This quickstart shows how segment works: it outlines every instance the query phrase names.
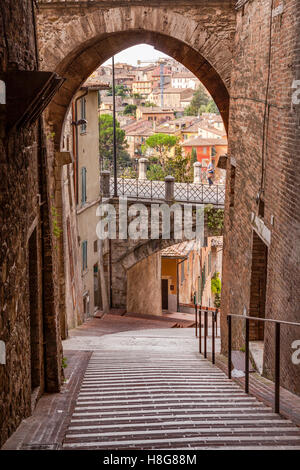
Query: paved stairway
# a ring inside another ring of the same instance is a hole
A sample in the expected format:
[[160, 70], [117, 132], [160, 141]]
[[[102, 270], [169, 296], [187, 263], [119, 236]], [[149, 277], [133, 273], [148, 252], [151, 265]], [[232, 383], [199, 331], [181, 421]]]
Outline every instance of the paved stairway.
[[300, 429], [287, 420], [275, 414], [255, 398], [245, 394], [239, 386], [227, 379], [224, 373], [194, 352], [181, 353], [180, 348], [175, 352], [139, 350], [138, 351], [120, 350], [116, 347], [111, 350], [96, 351], [92, 355], [77, 400], [75, 409], [63, 443], [63, 449], [225, 449], [300, 449]]

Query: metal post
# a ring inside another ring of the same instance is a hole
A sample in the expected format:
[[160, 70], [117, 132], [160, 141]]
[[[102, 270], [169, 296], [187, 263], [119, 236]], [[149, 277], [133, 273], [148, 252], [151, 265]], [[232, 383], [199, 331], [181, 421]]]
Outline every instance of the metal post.
[[163, 108], [164, 104], [164, 63], [162, 60], [160, 63], [160, 83], [161, 101], [161, 108]]
[[249, 319], [246, 319], [246, 325], [245, 344], [245, 393], [249, 393]]
[[279, 413], [280, 411], [280, 323], [275, 323], [275, 404], [274, 409], [275, 413]]
[[232, 339], [232, 319], [230, 315], [227, 316], [228, 332], [228, 378], [231, 379], [231, 363], [232, 347], [232, 343], [231, 345]]
[[197, 304], [195, 304], [195, 334], [196, 338], [198, 336], [197, 333]]
[[115, 76], [114, 59], [114, 55], [112, 58], [112, 86], [113, 108], [113, 154], [114, 176], [114, 197], [118, 197], [117, 186], [117, 155], [116, 134], [116, 115], [115, 94]]
[[215, 364], [215, 313], [214, 311], [210, 312], [212, 313], [212, 363]]
[[208, 312], [209, 311], [205, 310], [204, 315], [204, 357], [207, 358], [207, 320]]
[[216, 337], [218, 337], [218, 332], [217, 327], [218, 329], [217, 325], [218, 309], [216, 309], [215, 312], [215, 325], [216, 333]]
[[202, 353], [202, 343], [201, 345], [202, 337], [201, 339], [202, 333], [201, 316], [201, 306], [200, 304], [199, 313], [199, 353]]

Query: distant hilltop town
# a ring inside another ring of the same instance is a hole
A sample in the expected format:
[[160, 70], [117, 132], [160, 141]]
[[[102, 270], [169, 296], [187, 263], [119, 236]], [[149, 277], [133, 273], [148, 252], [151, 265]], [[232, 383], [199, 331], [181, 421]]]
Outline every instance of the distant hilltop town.
[[[125, 133], [125, 141], [127, 145], [127, 151], [131, 159], [136, 161], [141, 157], [149, 157], [149, 150], [145, 156], [145, 145], [148, 138], [155, 133], [175, 136], [184, 156], [191, 155], [201, 163], [204, 175], [211, 157], [215, 166], [217, 166], [219, 156], [227, 152], [227, 141], [226, 132], [219, 112], [212, 98], [198, 79], [187, 69], [175, 60], [169, 58], [151, 62], [147, 61], [138, 61], [138, 65], [134, 66], [127, 63], [115, 63], [116, 115], [120, 127]], [[100, 66], [89, 78], [85, 84], [91, 88], [99, 86], [98, 97], [98, 116], [108, 115], [112, 116], [113, 112], [112, 81], [112, 64]]]

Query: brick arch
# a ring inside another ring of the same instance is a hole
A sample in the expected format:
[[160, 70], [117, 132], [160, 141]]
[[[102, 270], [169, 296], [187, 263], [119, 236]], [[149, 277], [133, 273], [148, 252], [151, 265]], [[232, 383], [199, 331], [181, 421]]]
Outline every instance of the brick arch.
[[196, 11], [200, 13], [181, 14], [172, 8], [148, 7], [135, 6], [104, 9], [96, 6], [83, 6], [79, 9], [67, 7], [57, 9], [51, 2], [46, 4], [39, 10], [38, 25], [42, 68], [55, 71], [67, 80], [50, 104], [47, 111], [47, 122], [52, 123], [55, 134], [55, 145], [58, 150], [65, 116], [73, 96], [80, 86], [98, 66], [113, 55], [128, 47], [142, 43], [148, 43], [182, 63], [202, 81], [218, 105], [226, 127], [228, 126], [229, 104], [229, 95], [233, 38], [235, 27], [235, 17], [227, 2], [219, 2], [215, 2], [215, 6], [209, 10], [210, 17], [203, 6], [203, 13], [200, 6]]

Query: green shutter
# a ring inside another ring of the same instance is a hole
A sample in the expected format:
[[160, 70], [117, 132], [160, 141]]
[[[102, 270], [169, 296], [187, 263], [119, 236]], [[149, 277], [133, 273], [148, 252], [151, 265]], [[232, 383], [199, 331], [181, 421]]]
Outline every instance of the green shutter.
[[86, 203], [87, 198], [86, 191], [86, 169], [84, 166], [81, 170], [82, 188], [82, 196], [81, 200], [82, 204]]
[[[83, 98], [81, 100], [81, 119], [86, 119], [86, 100], [87, 99]], [[86, 124], [81, 124], [81, 132], [85, 132], [86, 130]]]
[[83, 271], [87, 269], [87, 241], [83, 241], [82, 244], [82, 269]]

